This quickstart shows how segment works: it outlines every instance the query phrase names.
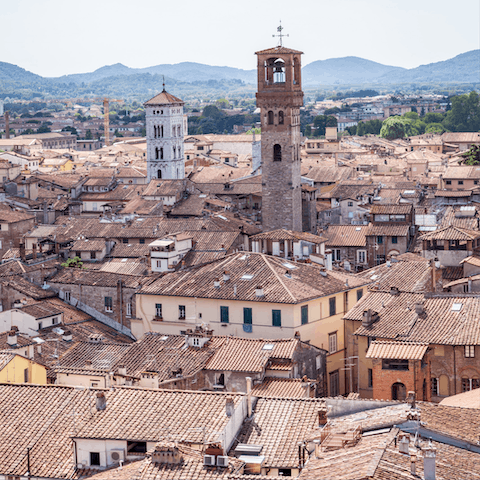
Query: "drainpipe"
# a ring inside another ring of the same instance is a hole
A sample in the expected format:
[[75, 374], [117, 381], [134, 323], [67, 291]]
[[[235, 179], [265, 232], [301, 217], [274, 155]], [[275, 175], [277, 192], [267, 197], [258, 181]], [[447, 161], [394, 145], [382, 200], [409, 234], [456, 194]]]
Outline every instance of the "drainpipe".
[[455, 349], [455, 345], [453, 345], [453, 357], [454, 381], [454, 394], [458, 393], [457, 392], [457, 388], [456, 371], [456, 360]]
[[252, 379], [251, 377], [246, 377], [247, 397], [247, 413], [249, 418], [251, 417], [252, 413], [252, 399], [251, 395]]

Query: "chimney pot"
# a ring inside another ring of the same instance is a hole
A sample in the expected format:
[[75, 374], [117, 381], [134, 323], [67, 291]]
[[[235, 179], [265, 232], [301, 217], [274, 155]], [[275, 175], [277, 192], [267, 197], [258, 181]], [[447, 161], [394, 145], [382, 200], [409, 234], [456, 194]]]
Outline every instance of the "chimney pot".
[[432, 446], [431, 441], [430, 441], [429, 445], [423, 448], [424, 464], [424, 480], [435, 480], [436, 476], [436, 467], [435, 463], [436, 459], [436, 448]]
[[9, 331], [7, 337], [7, 341], [8, 345], [13, 346], [17, 345], [17, 335], [16, 331], [12, 329], [12, 330]]
[[257, 286], [256, 289], [256, 296], [259, 297], [263, 297], [264, 295], [263, 287], [261, 286]]
[[220, 288], [220, 279], [218, 278], [217, 277], [214, 281], [214, 287], [216, 288]]
[[104, 392], [98, 392], [96, 396], [96, 407], [97, 411], [101, 411], [106, 409], [106, 397]]
[[224, 271], [223, 274], [223, 278], [224, 282], [227, 282], [230, 278], [230, 272], [228, 271]]
[[409, 453], [410, 435], [407, 433], [401, 433], [399, 436], [399, 452], [403, 454], [409, 455]]
[[234, 406], [234, 402], [232, 397], [227, 397], [226, 400], [226, 413], [227, 417], [231, 417], [234, 413], [235, 408]]

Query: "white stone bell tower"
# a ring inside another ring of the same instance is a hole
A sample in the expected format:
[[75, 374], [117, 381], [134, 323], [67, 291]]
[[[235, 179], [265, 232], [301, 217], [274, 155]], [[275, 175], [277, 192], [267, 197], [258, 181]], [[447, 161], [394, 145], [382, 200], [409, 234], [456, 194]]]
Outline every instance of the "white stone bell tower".
[[147, 150], [147, 173], [148, 181], [155, 179], [183, 179], [185, 175], [184, 158], [184, 124], [183, 111], [184, 101], [166, 92], [164, 84], [163, 91], [145, 103]]

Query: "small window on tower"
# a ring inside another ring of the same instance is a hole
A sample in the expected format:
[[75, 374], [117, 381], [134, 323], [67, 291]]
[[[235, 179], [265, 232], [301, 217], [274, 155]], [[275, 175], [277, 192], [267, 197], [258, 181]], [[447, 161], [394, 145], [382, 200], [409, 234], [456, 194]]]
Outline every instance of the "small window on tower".
[[284, 124], [284, 113], [285, 112], [281, 111], [279, 113], [279, 124]]
[[157, 178], [160, 179], [162, 178], [162, 171], [159, 169], [157, 172]]
[[274, 116], [273, 111], [268, 111], [268, 124], [271, 125], [274, 123]]
[[281, 147], [279, 144], [275, 144], [274, 147], [274, 156], [273, 160], [276, 161], [281, 161], [282, 159]]
[[163, 148], [162, 146], [159, 150], [160, 155], [160, 159], [161, 159], [165, 158], [163, 156]]

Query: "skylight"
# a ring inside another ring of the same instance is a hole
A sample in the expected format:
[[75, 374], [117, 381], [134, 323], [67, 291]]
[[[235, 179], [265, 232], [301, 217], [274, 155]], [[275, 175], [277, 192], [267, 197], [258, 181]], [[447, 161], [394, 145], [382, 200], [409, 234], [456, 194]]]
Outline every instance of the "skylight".
[[165, 341], [168, 339], [168, 336], [162, 336], [160, 339], [160, 340]]
[[254, 276], [253, 274], [245, 274], [240, 278], [243, 280], [252, 280]]
[[262, 348], [262, 350], [273, 350], [274, 346], [273, 344], [265, 344]]
[[451, 310], [457, 312], [461, 311], [463, 304], [461, 303], [453, 303]]
[[282, 265], [287, 268], [289, 269], [293, 269], [297, 268], [297, 267], [291, 264], [287, 263], [283, 263]]
[[34, 341], [39, 344], [44, 343], [45, 343], [45, 339], [44, 341], [43, 339], [39, 337], [37, 337], [33, 338]]
[[63, 335], [64, 334], [64, 330], [58, 327], [54, 328], [52, 330], [59, 335]]

